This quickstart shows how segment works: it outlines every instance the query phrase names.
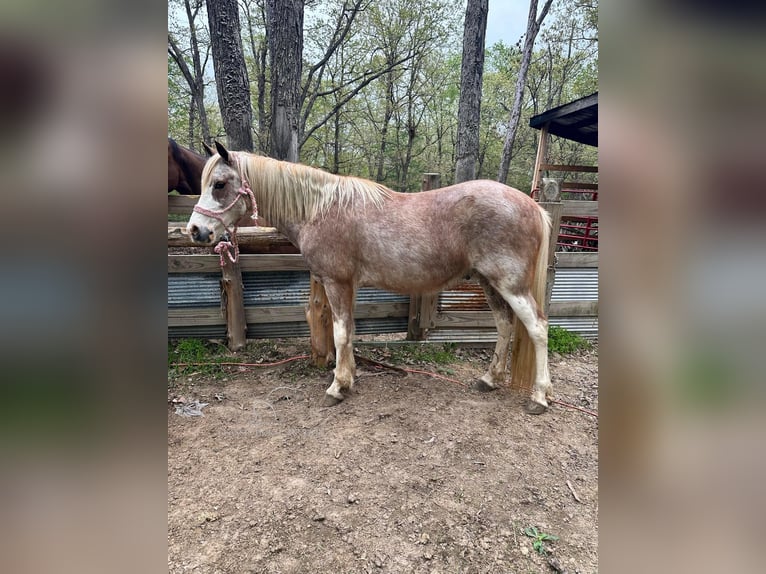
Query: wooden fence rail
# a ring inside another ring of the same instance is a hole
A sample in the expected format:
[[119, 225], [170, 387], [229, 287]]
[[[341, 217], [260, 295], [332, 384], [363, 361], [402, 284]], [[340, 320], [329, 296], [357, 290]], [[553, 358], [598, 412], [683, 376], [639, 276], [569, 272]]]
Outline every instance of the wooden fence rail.
[[[259, 326], [258, 332], [262, 334], [283, 324], [306, 324], [307, 302], [274, 305], [268, 303], [245, 306], [242, 275], [253, 273], [278, 276], [293, 272], [306, 290], [310, 282], [308, 268], [298, 250], [273, 227], [247, 227], [237, 230], [241, 254], [238, 265], [221, 268], [219, 257], [213, 254], [168, 254], [169, 289], [172, 276], [221, 276], [221, 304], [179, 305], [168, 308], [169, 337], [184, 336], [184, 328], [226, 327], [230, 348], [240, 348], [247, 338], [255, 338], [253, 334], [246, 332], [248, 326]], [[470, 284], [458, 286], [468, 298], [476, 296], [469, 310], [447, 304], [447, 293], [388, 300], [383, 292], [380, 301], [373, 299], [358, 302], [355, 308], [355, 318], [360, 321], [395, 320], [407, 330], [408, 340], [470, 340], [470, 329], [491, 333], [495, 325], [479, 286]], [[555, 253], [551, 250], [548, 296], [549, 301], [555, 282], [555, 268], [563, 272], [598, 269], [598, 253]], [[558, 300], [550, 303], [548, 311], [552, 324], [561, 319], [591, 318], [597, 320], [598, 300]], [[597, 202], [564, 200], [544, 204], [555, 219], [564, 214], [598, 215]], [[186, 248], [195, 246], [184, 231], [185, 224], [170, 222], [168, 226], [168, 247]], [[198, 198], [194, 196], [169, 196], [169, 213], [190, 213]], [[438, 174], [425, 174], [423, 188], [439, 187]], [[480, 341], [491, 342], [491, 337]]]

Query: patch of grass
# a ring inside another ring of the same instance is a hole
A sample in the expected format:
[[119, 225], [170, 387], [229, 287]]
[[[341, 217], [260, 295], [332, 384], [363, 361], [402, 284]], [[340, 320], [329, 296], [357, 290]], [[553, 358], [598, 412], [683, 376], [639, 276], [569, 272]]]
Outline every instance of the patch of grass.
[[190, 216], [187, 214], [170, 214], [169, 212], [168, 217], [168, 221], [170, 222], [185, 223], [188, 221]]
[[[224, 362], [241, 362], [240, 358], [231, 356], [226, 347], [220, 344], [201, 339], [188, 338], [168, 342], [168, 365], [169, 377], [176, 377], [193, 372], [201, 374], [218, 376], [223, 373], [218, 364]], [[196, 363], [208, 363], [201, 365]]]
[[457, 362], [458, 358], [455, 352], [456, 344], [445, 343], [440, 345], [434, 344], [424, 344], [398, 345], [390, 348], [391, 360], [398, 363], [415, 364], [432, 364], [443, 365]]
[[548, 550], [544, 543], [548, 541], [554, 541], [559, 540], [558, 536], [546, 533], [539, 530], [534, 526], [530, 526], [524, 529], [524, 534], [533, 539], [533, 549], [541, 555], [547, 554]]
[[588, 349], [592, 347], [591, 343], [579, 335], [561, 327], [553, 325], [548, 328], [548, 348], [550, 352], [555, 352], [561, 354], [570, 354], [579, 350]]

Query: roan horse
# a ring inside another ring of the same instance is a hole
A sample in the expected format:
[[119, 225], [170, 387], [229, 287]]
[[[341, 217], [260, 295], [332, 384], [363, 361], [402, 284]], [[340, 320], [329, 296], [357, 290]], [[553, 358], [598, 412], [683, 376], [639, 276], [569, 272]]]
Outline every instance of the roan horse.
[[179, 145], [172, 138], [168, 138], [168, 191], [177, 190], [179, 194], [186, 195], [200, 195], [201, 191], [200, 184], [202, 171], [207, 160], [204, 156], [200, 155], [189, 149]]
[[401, 293], [426, 293], [440, 291], [470, 274], [478, 277], [497, 323], [498, 342], [487, 372], [474, 385], [480, 390], [494, 390], [504, 381], [512, 330], [511, 309], [529, 334], [529, 352], [519, 353], [535, 374], [533, 390], [526, 411], [538, 415], [546, 410], [551, 387], [547, 356], [547, 322], [539, 303], [544, 298], [551, 218], [534, 200], [517, 190], [491, 180], [470, 181], [435, 190], [409, 194], [397, 193], [380, 184], [359, 178], [329, 174], [321, 170], [243, 152], [230, 152], [216, 141], [217, 154], [211, 157], [202, 172], [202, 194], [186, 227], [194, 242], [212, 245], [229, 235], [230, 226], [253, 208], [253, 195], [262, 216], [299, 248], [311, 272], [323, 283], [332, 311], [336, 360], [333, 384], [326, 390], [325, 405], [340, 402], [353, 383], [355, 368], [353, 349], [355, 291], [360, 286], [373, 286]]

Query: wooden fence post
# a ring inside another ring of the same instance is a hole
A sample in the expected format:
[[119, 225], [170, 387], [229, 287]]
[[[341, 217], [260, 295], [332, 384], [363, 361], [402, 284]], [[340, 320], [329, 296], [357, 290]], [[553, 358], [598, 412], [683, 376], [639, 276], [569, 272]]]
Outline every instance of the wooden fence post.
[[326, 367], [334, 357], [335, 350], [334, 343], [334, 335], [331, 309], [323, 286], [317, 278], [311, 275], [310, 280], [310, 296], [305, 312], [310, 331], [310, 340], [312, 360], [315, 365], [321, 367]]
[[[431, 328], [431, 323], [436, 313], [438, 298], [438, 294], [411, 295], [410, 300], [407, 340], [423, 340], [428, 329]], [[441, 187], [439, 173], [424, 173], [421, 185], [421, 191], [426, 191]]]
[[246, 329], [247, 329], [244, 304], [242, 276], [239, 263], [233, 263], [226, 258], [222, 269], [221, 290], [221, 302], [222, 312], [226, 318], [228, 347], [232, 351], [238, 351], [246, 346]]
[[540, 205], [550, 214], [552, 225], [551, 230], [547, 271], [546, 290], [544, 306], [544, 312], [547, 318], [550, 308], [551, 296], [553, 287], [555, 280], [555, 257], [563, 207], [561, 199], [560, 182], [554, 179], [543, 178], [540, 193]]

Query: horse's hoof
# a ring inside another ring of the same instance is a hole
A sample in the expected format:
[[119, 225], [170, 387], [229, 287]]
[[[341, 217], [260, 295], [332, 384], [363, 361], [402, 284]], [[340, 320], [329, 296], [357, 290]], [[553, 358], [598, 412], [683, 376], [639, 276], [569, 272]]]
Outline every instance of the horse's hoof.
[[325, 394], [321, 406], [324, 407], [330, 407], [335, 406], [344, 400], [328, 394]]
[[474, 389], [481, 392], [489, 392], [497, 390], [498, 387], [492, 386], [482, 379], [478, 379], [474, 382], [473, 387]]
[[538, 415], [542, 414], [547, 411], [547, 406], [532, 400], [529, 400], [526, 406], [526, 412], [529, 414]]

